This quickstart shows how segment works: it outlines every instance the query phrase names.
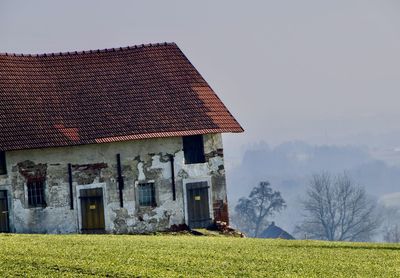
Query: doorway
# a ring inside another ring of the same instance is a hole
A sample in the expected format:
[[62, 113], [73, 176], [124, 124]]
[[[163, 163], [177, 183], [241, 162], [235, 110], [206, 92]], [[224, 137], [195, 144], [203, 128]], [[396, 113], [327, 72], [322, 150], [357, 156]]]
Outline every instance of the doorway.
[[186, 183], [187, 202], [188, 224], [190, 228], [207, 228], [211, 224], [212, 220], [210, 216], [209, 197], [209, 189], [208, 182], [204, 181], [196, 182]]
[[82, 225], [81, 229], [82, 233], [105, 233], [104, 203], [103, 205], [103, 188], [92, 188], [90, 189], [81, 189], [80, 191], [81, 213], [81, 220]]
[[8, 233], [9, 231], [9, 217], [8, 204], [7, 191], [5, 190], [0, 190], [0, 233]]

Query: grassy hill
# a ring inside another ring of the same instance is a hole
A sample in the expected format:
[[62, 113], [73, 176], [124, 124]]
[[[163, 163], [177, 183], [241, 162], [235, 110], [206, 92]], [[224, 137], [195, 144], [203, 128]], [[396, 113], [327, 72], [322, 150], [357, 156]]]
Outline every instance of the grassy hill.
[[400, 245], [392, 244], [343, 243], [334, 243], [311, 241], [296, 241], [249, 239], [218, 237], [173, 236], [124, 236], [102, 235], [0, 235], [0, 277], [14, 276], [43, 277], [88, 277], [92, 276], [103, 277], [238, 277], [400, 277]]

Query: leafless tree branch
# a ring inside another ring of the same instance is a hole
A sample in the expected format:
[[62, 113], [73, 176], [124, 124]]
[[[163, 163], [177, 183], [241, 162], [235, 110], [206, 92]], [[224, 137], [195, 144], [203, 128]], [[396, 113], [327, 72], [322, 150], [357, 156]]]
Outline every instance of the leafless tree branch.
[[309, 188], [306, 194], [306, 199], [301, 203], [305, 212], [305, 217], [301, 225], [297, 226], [295, 232], [300, 235], [306, 234], [308, 238], [320, 239], [334, 241], [368, 241], [380, 226], [380, 221], [376, 214], [376, 202], [368, 197], [364, 189], [355, 185], [346, 173], [332, 177], [329, 173], [321, 173], [313, 176], [310, 182]]

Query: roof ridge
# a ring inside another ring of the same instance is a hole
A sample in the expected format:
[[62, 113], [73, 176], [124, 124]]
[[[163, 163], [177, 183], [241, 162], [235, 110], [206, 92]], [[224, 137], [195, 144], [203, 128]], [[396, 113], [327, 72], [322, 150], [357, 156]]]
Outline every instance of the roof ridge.
[[141, 48], [148, 47], [165, 46], [172, 45], [176, 46], [176, 43], [172, 42], [164, 42], [160, 43], [151, 43], [135, 45], [123, 47], [106, 48], [102, 49], [90, 50], [74, 51], [58, 52], [35, 54], [13, 53], [4, 52], [4, 53], [0, 52], [0, 57], [2, 56], [19, 57], [47, 57], [64, 56], [77, 55], [93, 53], [97, 53], [114, 52]]

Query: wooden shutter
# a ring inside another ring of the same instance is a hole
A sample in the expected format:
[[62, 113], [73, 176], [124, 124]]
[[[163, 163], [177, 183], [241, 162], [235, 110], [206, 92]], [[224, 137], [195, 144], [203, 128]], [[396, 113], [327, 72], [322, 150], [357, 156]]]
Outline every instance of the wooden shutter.
[[183, 147], [185, 159], [185, 164], [203, 163], [205, 162], [204, 145], [203, 140], [203, 136], [201, 135], [196, 135], [192, 136], [187, 136], [183, 137]]

